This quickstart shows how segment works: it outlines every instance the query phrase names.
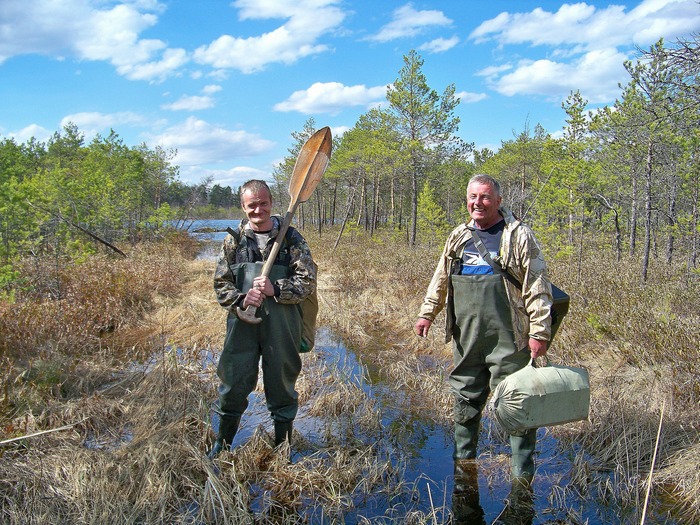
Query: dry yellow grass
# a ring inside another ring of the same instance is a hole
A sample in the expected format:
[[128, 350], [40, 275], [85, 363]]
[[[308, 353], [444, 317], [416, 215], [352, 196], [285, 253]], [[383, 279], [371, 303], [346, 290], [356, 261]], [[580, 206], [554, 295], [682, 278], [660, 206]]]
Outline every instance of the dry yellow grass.
[[[700, 516], [700, 482], [695, 452], [700, 436], [700, 325], [700, 281], [697, 272], [689, 272], [680, 264], [670, 269], [660, 260], [652, 261], [650, 284], [639, 284], [638, 263], [631, 258], [618, 264], [604, 249], [590, 251], [590, 259], [583, 261], [581, 279], [577, 276], [578, 261], [564, 258], [550, 260], [552, 279], [572, 295], [571, 310], [549, 354], [554, 362], [588, 368], [591, 379], [592, 399], [590, 421], [551, 429], [556, 436], [575, 447], [582, 444], [571, 477], [590, 489], [590, 470], [612, 472], [617, 482], [613, 488], [600, 487], [601, 493], [620, 500], [619, 505], [639, 504], [655, 447], [660, 408], [665, 402], [667, 408], [653, 484], [660, 495], [672, 489], [674, 496], [689, 509], [685, 512], [695, 520]], [[325, 303], [331, 306], [323, 321], [348, 337], [359, 347], [372, 350], [364, 357], [377, 359], [397, 387], [408, 390], [420, 384], [424, 402], [429, 403], [433, 411], [448, 422], [451, 416], [451, 399], [437, 385], [449, 371], [450, 347], [443, 344], [442, 317], [437, 319], [427, 340], [418, 339], [411, 330], [441, 248], [406, 247], [379, 236], [372, 240], [360, 236], [353, 241], [343, 240], [333, 254], [328, 244], [314, 238], [313, 249], [321, 255], [321, 271], [329, 273]], [[432, 355], [436, 364], [429, 381], [415, 356]], [[583, 450], [592, 460], [583, 462]]]
[[[167, 249], [158, 257], [145, 251], [101, 274], [114, 277], [109, 290], [124, 300], [111, 300], [109, 322], [76, 305], [71, 326], [51, 324], [32, 333], [47, 310], [32, 304], [23, 309], [0, 306], [3, 327], [24, 327], [15, 312], [34, 315], [27, 328], [3, 338], [2, 411], [1, 440], [69, 426], [62, 430], [8, 443], [0, 448], [0, 521], [7, 523], [246, 523], [254, 497], [265, 508], [258, 523], [294, 523], [302, 506], [340, 516], [352, 505], [353, 496], [385, 490], [405, 491], [399, 472], [369, 445], [329, 434], [322, 450], [313, 451], [291, 465], [270, 447], [270, 437], [262, 430], [233, 453], [224, 453], [214, 466], [202, 455], [212, 438], [209, 422], [209, 402], [215, 398], [217, 381], [211, 359], [223, 342], [225, 313], [215, 302], [211, 282], [213, 261], [186, 261]], [[654, 288], [638, 286], [633, 270], [608, 275], [599, 253], [594, 264], [586, 264], [581, 282], [571, 277], [566, 261], [552, 261], [556, 281], [573, 296], [572, 309], [552, 350], [553, 361], [585, 365], [591, 373], [593, 399], [590, 421], [553, 430], [563, 444], [582, 445], [575, 457], [569, 485], [550, 497], [557, 504], [564, 504], [567, 490], [592, 490], [625, 503], [638, 502], [650, 467], [660, 408], [665, 403], [667, 411], [653, 484], [656, 492], [670, 491], [685, 504], [689, 523], [700, 516], [698, 461], [699, 410], [698, 405], [698, 283], [658, 265], [655, 275], [665, 276]], [[309, 236], [320, 270], [320, 323], [330, 327], [361, 352], [391, 386], [411, 397], [413, 405], [441, 424], [451, 425], [452, 400], [445, 381], [452, 352], [443, 342], [442, 317], [437, 320], [427, 340], [413, 335], [413, 323], [440, 249], [408, 248], [385, 239], [356, 238], [352, 245], [343, 240], [335, 253], [329, 252], [332, 241]], [[372, 401], [339, 365], [328, 363], [317, 352], [304, 356], [304, 370], [298, 384], [300, 400], [309, 413], [334, 419], [346, 416], [368, 436], [377, 430], [378, 421]], [[69, 278], [74, 294], [93, 304], [99, 302], [92, 279]], [[508, 470], [503, 454], [483, 457], [497, 484]], [[615, 484], [594, 487], [596, 471], [612, 473]], [[429, 523], [429, 517], [418, 513], [405, 517], [405, 522]], [[92, 273], [109, 267], [110, 261], [91, 261]]]
[[[225, 313], [215, 301], [211, 284], [213, 262], [175, 260], [172, 254], [162, 261], [164, 267], [177, 264], [179, 293], [155, 294], [147, 298], [148, 305], [103, 340], [104, 348], [91, 351], [83, 344], [79, 355], [71, 355], [69, 345], [51, 343], [53, 349], [31, 359], [33, 364], [22, 372], [23, 361], [4, 356], [9, 365], [3, 379], [6, 406], [12, 410], [5, 412], [0, 440], [17, 438], [2, 445], [0, 459], [0, 521], [10, 524], [43, 523], [250, 523], [252, 500], [257, 500], [256, 523], [298, 523], [300, 509], [328, 517], [342, 517], [360, 496], [390, 490], [403, 490], [393, 465], [378, 455], [373, 445], [332, 433], [322, 448], [289, 465], [287, 450], [273, 451], [269, 435], [260, 428], [251, 439], [232, 453], [225, 452], [214, 464], [203, 455], [212, 440], [209, 403], [216, 398], [215, 355], [224, 337]], [[299, 384], [300, 397], [310, 415], [348, 420], [342, 424], [349, 432], [372, 434], [380, 425], [371, 399], [342, 367], [309, 354]], [[87, 341], [95, 336], [85, 329]]]

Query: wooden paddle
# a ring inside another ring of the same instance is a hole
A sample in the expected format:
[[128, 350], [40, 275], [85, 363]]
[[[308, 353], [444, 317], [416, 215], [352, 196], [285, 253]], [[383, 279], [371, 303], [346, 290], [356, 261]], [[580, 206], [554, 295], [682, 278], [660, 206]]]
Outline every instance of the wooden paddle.
[[[332, 136], [329, 127], [324, 127], [313, 134], [302, 147], [297, 157], [289, 185], [290, 204], [269, 255], [262, 268], [261, 276], [268, 276], [274, 263], [298, 205], [307, 201], [322, 178], [330, 158], [332, 145]], [[236, 312], [238, 317], [243, 321], [253, 324], [260, 323], [262, 319], [256, 316], [257, 307], [250, 306], [243, 308], [237, 307]]]

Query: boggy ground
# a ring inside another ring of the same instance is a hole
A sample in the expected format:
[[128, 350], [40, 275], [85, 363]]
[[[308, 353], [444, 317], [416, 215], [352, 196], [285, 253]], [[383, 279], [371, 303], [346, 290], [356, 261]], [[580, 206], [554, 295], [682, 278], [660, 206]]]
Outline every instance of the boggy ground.
[[[298, 385], [302, 407], [309, 414], [328, 417], [327, 432], [322, 442], [310, 442], [296, 432], [294, 464], [287, 464], [285, 451], [273, 451], [265, 427], [258, 428], [250, 439], [212, 464], [203, 455], [212, 438], [208, 404], [217, 396], [213, 355], [223, 340], [224, 313], [214, 301], [211, 286], [212, 261], [191, 260], [196, 250], [183, 240], [176, 244], [132, 250], [128, 259], [95, 258], [83, 264], [27, 264], [27, 285], [14, 304], [0, 305], [0, 351], [4, 362], [0, 462], [0, 520], [5, 523], [339, 523], [356, 502], [377, 493], [399, 498], [412, 490], [402, 481], [401, 472], [369, 443], [355, 438], [379, 430], [371, 399], [341, 369], [313, 353], [304, 356], [304, 370]], [[623, 262], [624, 271], [605, 271], [616, 264], [597, 253], [595, 264], [583, 260], [580, 278], [578, 260], [552, 259], [552, 278], [572, 295], [572, 309], [551, 351], [553, 361], [588, 367], [593, 385], [590, 421], [551, 429], [576, 465], [561, 488], [551, 494], [552, 506], [567, 506], [567, 490], [598, 500], [612, 509], [637, 509], [619, 517], [619, 523], [639, 523], [651, 465], [654, 460], [653, 492], [672, 491], [674, 503], [683, 503], [688, 524], [700, 515], [698, 415], [698, 277], [659, 265], [649, 286], [638, 286], [634, 261]], [[367, 354], [398, 389], [409, 391], [436, 421], [449, 425], [452, 403], [444, 382], [444, 368], [426, 370], [423, 356], [429, 354], [435, 363], [449, 362], [449, 346], [443, 344], [439, 320], [427, 341], [413, 336], [412, 326], [439, 249], [409, 248], [390, 239], [344, 238], [333, 254], [333, 234], [321, 236], [307, 235], [320, 268], [320, 321]], [[437, 501], [429, 511], [407, 508], [400, 517], [360, 518], [361, 523], [448, 523], [449, 510]], [[570, 509], [566, 523], [578, 523], [576, 509]], [[655, 450], [662, 411], [661, 440]]]
[[[561, 453], [571, 455], [573, 468], [566, 478], [555, 482], [549, 498], [553, 506], [567, 507], [567, 492], [595, 500], [621, 523], [640, 523], [645, 517], [644, 503], [649, 482], [658, 501], [667, 501], [667, 509], [654, 509], [660, 515], [671, 510], [679, 523], [696, 523], [700, 515], [700, 387], [697, 379], [700, 367], [700, 273], [687, 270], [684, 263], [669, 267], [660, 259], [653, 262], [648, 284], [639, 284], [639, 261], [631, 258], [619, 262], [602, 248], [587, 250], [590, 255], [580, 261], [572, 256], [548, 254], [552, 280], [572, 296], [571, 308], [549, 353], [552, 362], [588, 368], [591, 382], [591, 407], [589, 421], [548, 429], [558, 440]], [[397, 370], [397, 388], [405, 385], [414, 372], [409, 364], [405, 374], [402, 367], [415, 356], [425, 352], [450, 360], [450, 345], [443, 345], [443, 317], [437, 319], [427, 341], [413, 336], [412, 327], [441, 247], [411, 249], [384, 239], [375, 239], [371, 248], [361, 239], [332, 251], [330, 241], [315, 244], [336, 289], [327, 322], [362, 346], [380, 338], [379, 354], [388, 371]], [[449, 419], [449, 399], [430, 386], [427, 391], [436, 411]], [[414, 388], [423, 389], [424, 376], [415, 374]], [[569, 523], [578, 523], [575, 508], [568, 513]], [[587, 244], [591, 249], [596, 241], [590, 239]]]
[[[28, 282], [13, 304], [5, 302], [0, 313], [0, 346], [6, 367], [2, 372], [3, 410], [0, 456], [0, 523], [34, 523], [341, 523], [357, 504], [372, 496], [411, 500], [411, 487], [405, 486], [397, 469], [367, 437], [382, 431], [371, 399], [340, 365], [325, 361], [317, 351], [304, 356], [304, 371], [297, 385], [304, 414], [327, 421], [320, 440], [310, 441], [297, 432], [294, 437], [294, 464], [287, 464], [288, 450], [272, 451], [269, 428], [262, 426], [233, 453], [223, 453], [214, 464], [203, 455], [212, 440], [209, 403], [216, 398], [215, 356], [224, 338], [225, 314], [214, 300], [212, 285], [213, 262], [193, 260], [194, 248], [181, 239], [179, 244], [151, 245], [132, 249], [125, 260], [99, 256], [79, 264], [66, 261], [31, 262], [24, 271]], [[409, 510], [397, 522], [424, 523], [427, 512]], [[359, 517], [358, 523], [386, 522]], [[431, 514], [445, 516], [445, 509], [435, 508]]]

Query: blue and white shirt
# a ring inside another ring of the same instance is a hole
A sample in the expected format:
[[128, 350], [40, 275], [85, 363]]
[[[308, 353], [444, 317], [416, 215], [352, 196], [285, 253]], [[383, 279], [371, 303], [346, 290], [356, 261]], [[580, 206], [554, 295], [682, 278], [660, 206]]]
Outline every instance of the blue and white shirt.
[[[494, 271], [487, 261], [483, 259], [475, 245], [471, 237], [466, 243], [462, 257], [460, 275], [474, 275], [493, 274]], [[479, 230], [479, 236], [493, 259], [498, 254], [502, 235], [505, 225], [505, 221], [501, 220], [496, 224], [485, 230]]]

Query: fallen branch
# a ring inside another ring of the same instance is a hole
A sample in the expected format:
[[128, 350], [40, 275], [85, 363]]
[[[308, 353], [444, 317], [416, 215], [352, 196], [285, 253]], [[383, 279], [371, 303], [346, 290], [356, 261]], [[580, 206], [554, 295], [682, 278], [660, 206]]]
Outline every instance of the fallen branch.
[[5, 445], [13, 443], [19, 441], [51, 433], [70, 429], [85, 420], [68, 425], [56, 428], [38, 432], [22, 436], [0, 441], [0, 445]]
[[59, 219], [74, 227], [92, 238], [97, 241], [108, 247], [116, 252], [126, 258], [128, 256], [118, 248], [100, 237], [79, 225], [66, 218], [59, 212], [53, 212], [40, 206], [34, 204], [28, 201], [27, 201], [30, 206], [34, 207]]

